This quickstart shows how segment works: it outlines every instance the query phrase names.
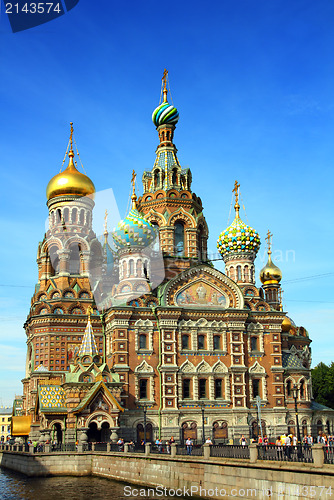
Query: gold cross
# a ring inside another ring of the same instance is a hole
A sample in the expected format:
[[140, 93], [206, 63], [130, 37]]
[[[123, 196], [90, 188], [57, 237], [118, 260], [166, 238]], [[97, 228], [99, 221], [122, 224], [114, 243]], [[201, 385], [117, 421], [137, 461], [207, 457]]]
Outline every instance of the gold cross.
[[239, 193], [240, 184], [238, 184], [237, 179], [235, 182], [234, 189], [231, 191], [235, 193], [235, 198], [236, 204], [238, 203]]
[[131, 182], [133, 189], [133, 194], [135, 194], [135, 188], [136, 174], [134, 170], [133, 169], [132, 175]]
[[265, 239], [267, 240], [268, 248], [268, 254], [271, 253], [271, 242], [273, 234], [268, 230], [267, 235]]
[[73, 147], [73, 122], [70, 122], [70, 148], [72, 151]]
[[104, 221], [104, 231], [107, 232], [107, 224], [108, 212], [106, 208], [105, 212]]
[[162, 79], [163, 85], [163, 90], [167, 90], [167, 80], [168, 72], [166, 68], [165, 67]]
[[90, 320], [90, 317], [93, 312], [93, 309], [91, 305], [90, 305], [87, 310], [88, 319]]

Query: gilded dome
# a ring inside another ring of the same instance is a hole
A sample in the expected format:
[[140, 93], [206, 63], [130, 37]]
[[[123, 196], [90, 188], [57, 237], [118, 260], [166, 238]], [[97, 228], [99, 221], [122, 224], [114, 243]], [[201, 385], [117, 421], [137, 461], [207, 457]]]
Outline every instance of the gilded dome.
[[268, 256], [268, 261], [267, 263], [260, 272], [260, 279], [262, 283], [263, 284], [270, 283], [274, 283], [278, 284], [281, 281], [282, 277], [282, 273], [280, 269], [271, 261], [271, 257], [270, 252]]
[[292, 323], [289, 317], [287, 316], [285, 316], [281, 326], [282, 332], [284, 332], [288, 333], [290, 330], [292, 326]]
[[220, 253], [223, 257], [233, 253], [253, 252], [257, 253], [260, 246], [260, 239], [257, 231], [244, 223], [240, 218], [237, 211], [237, 214], [232, 224], [218, 236], [217, 247]]
[[46, 189], [47, 201], [55, 197], [67, 195], [86, 196], [93, 195], [95, 192], [95, 186], [89, 177], [78, 171], [74, 164], [73, 160], [74, 154], [72, 150], [68, 153], [69, 159], [69, 163], [66, 169], [53, 177], [49, 182]]

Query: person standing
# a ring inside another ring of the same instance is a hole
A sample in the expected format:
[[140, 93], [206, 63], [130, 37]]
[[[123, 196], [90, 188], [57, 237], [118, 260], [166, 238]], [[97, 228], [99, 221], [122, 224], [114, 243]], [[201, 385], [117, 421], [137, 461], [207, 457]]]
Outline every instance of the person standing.
[[283, 446], [280, 435], [279, 437], [278, 435], [276, 442], [277, 452], [277, 456], [278, 460], [283, 460]]
[[187, 455], [191, 455], [192, 454], [193, 442], [190, 438], [189, 436], [186, 441], [186, 443]]
[[239, 441], [243, 448], [244, 447], [247, 445], [247, 441], [244, 435], [241, 435], [243, 436], [239, 439], [241, 440]]

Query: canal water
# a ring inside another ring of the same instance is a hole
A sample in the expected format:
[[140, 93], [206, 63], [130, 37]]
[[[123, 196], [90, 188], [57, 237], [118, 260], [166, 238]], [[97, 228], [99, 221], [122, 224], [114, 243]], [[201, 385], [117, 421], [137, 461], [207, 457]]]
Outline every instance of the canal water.
[[102, 478], [94, 477], [75, 477], [71, 476], [38, 478], [29, 478], [25, 476], [0, 467], [0, 499], [3, 500], [122, 500], [138, 498], [148, 498], [157, 500], [159, 498], [165, 500], [173, 497], [162, 495], [156, 495], [151, 491], [149, 495], [143, 496], [142, 492], [144, 488], [142, 486], [130, 485]]

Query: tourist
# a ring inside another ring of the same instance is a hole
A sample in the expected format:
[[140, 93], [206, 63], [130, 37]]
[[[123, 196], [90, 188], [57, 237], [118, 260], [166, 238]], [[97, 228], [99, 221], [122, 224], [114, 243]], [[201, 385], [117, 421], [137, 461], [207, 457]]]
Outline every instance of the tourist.
[[294, 434], [292, 437], [292, 444], [294, 447], [297, 446], [297, 438]]
[[309, 445], [308, 441], [308, 437], [306, 434], [303, 438], [302, 442], [303, 442], [304, 451], [305, 449], [306, 451]]
[[239, 441], [242, 446], [245, 447], [247, 445], [247, 441], [244, 435], [243, 434]]
[[283, 446], [282, 441], [280, 436], [278, 436], [276, 442], [277, 452], [277, 456], [278, 460], [283, 460]]
[[267, 435], [265, 435], [263, 439], [263, 444], [265, 448], [266, 452], [267, 451], [269, 442]]
[[263, 444], [263, 440], [261, 434], [258, 438], [258, 444], [261, 445]]
[[118, 447], [118, 451], [120, 452], [124, 451], [124, 442], [123, 438], [120, 438], [117, 442]]
[[78, 448], [79, 442], [77, 439], [75, 443], [76, 451], [78, 451]]
[[131, 439], [129, 443], [128, 444], [128, 449], [130, 452], [134, 452], [135, 448], [135, 445], [132, 439]]
[[205, 444], [213, 445], [211, 444], [213, 444], [211, 439], [208, 437], [205, 442]]
[[308, 446], [312, 446], [313, 444], [313, 438], [310, 433], [307, 438], [308, 444]]
[[186, 441], [186, 443], [187, 455], [191, 455], [192, 454], [193, 442], [190, 438], [189, 436]]
[[288, 460], [290, 460], [291, 456], [291, 435], [287, 435], [285, 439], [285, 453]]

